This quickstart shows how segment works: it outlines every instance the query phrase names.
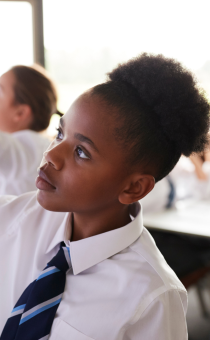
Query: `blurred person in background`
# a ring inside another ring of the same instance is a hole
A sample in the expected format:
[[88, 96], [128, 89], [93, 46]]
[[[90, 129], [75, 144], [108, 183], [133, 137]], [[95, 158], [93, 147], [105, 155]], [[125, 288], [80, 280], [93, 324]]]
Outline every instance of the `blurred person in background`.
[[[192, 154], [189, 158], [182, 156], [177, 164], [170, 174], [155, 185], [154, 189], [144, 198], [140, 201], [142, 204], [144, 213], [148, 214], [166, 209], [174, 206], [177, 201], [190, 199], [201, 200], [210, 200], [210, 152], [208, 148], [206, 151], [201, 154]], [[172, 232], [153, 230], [149, 230], [155, 240], [157, 246], [170, 266], [175, 272], [180, 279], [198, 269], [210, 265], [210, 243], [209, 239], [200, 237], [181, 234], [176, 234]]]
[[170, 175], [170, 177], [174, 184], [176, 193], [175, 197], [175, 201], [180, 200], [192, 198], [193, 199], [203, 200], [204, 199], [210, 199], [210, 151], [206, 149], [206, 151], [199, 155], [195, 154], [192, 155], [188, 158], [182, 156], [180, 160], [177, 165], [173, 170]]
[[196, 199], [200, 200], [206, 199], [210, 199], [210, 150], [207, 150], [201, 154], [192, 154], [189, 158], [182, 156], [177, 164], [170, 174], [155, 185], [155, 187], [146, 197], [141, 200], [142, 206], [143, 204], [144, 213], [150, 213], [160, 211], [174, 206], [176, 202], [180, 200], [191, 199]]
[[1, 145], [0, 152], [0, 195], [7, 194], [18, 195], [35, 189], [35, 180], [37, 173], [37, 169], [44, 152], [50, 143], [49, 139], [39, 133], [43, 131], [49, 126], [51, 115], [56, 112], [57, 102], [57, 93], [54, 84], [45, 73], [44, 69], [36, 64], [34, 67], [19, 65], [13, 67], [0, 77], [0, 141]]

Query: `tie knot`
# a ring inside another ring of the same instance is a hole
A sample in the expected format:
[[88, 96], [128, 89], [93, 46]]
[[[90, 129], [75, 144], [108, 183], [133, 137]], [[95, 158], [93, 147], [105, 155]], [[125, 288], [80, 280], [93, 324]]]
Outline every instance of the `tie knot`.
[[48, 267], [54, 266], [60, 270], [64, 272], [65, 272], [72, 267], [71, 263], [70, 248], [66, 246], [64, 242], [61, 242], [60, 248], [57, 254], [52, 258], [50, 262], [48, 262]]

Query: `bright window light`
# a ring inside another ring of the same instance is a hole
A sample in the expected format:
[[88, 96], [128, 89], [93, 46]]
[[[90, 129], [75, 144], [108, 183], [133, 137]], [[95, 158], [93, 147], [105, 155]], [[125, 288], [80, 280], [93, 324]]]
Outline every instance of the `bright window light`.
[[33, 47], [32, 24], [32, 9], [31, 5], [27, 2], [19, 1], [0, 1], [0, 68], [0, 75], [5, 72], [10, 68], [15, 65], [20, 64], [31, 65], [33, 62]]
[[73, 101], [80, 93], [105, 79], [105, 73], [111, 71], [118, 63], [136, 56], [142, 52], [162, 53], [166, 56], [176, 58], [195, 72], [205, 88], [210, 94], [210, 45], [209, 41], [210, 23], [209, 17], [210, 9], [210, 0], [172, 0], [108, 0], [104, 1], [92, 0], [43, 0], [44, 10], [44, 36], [46, 55], [46, 64], [48, 69], [57, 83], [59, 92], [59, 109], [65, 112]]

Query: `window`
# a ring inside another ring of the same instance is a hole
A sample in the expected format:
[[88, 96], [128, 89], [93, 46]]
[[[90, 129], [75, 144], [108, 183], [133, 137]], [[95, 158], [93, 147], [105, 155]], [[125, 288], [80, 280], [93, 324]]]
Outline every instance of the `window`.
[[174, 1], [164, 0], [149, 0], [145, 1], [135, 0], [108, 0], [104, 1], [92, 0], [43, 0], [45, 56], [46, 66], [57, 83], [60, 97], [59, 106], [60, 110], [65, 112], [73, 101], [80, 93], [105, 79], [105, 73], [109, 71], [119, 63], [137, 55], [144, 51], [163, 54], [177, 59], [185, 64], [189, 68], [195, 71], [198, 77], [210, 95], [210, 47], [209, 40], [210, 24], [209, 15], [210, 9], [209, 0], [204, 0], [200, 2], [193, 0], [178, 0]]
[[31, 65], [33, 62], [33, 46], [32, 23], [32, 7], [30, 3], [21, 1], [0, 1], [0, 45], [1, 49], [0, 58], [0, 75], [6, 71], [14, 65], [19, 64]]

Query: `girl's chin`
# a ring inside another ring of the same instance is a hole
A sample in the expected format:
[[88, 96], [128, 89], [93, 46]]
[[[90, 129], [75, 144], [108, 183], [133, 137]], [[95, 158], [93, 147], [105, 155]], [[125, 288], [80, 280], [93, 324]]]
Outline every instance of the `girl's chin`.
[[40, 190], [38, 188], [37, 193], [37, 200], [40, 205], [46, 210], [56, 212], [68, 212], [63, 209], [63, 205], [62, 202], [56, 200], [54, 194], [53, 196], [52, 192]]
[[55, 201], [53, 205], [53, 200], [48, 197], [50, 193], [51, 192], [45, 191], [38, 189], [37, 192], [37, 200], [38, 202], [44, 209], [52, 211], [56, 211], [57, 210], [52, 209], [54, 205], [55, 207]]

